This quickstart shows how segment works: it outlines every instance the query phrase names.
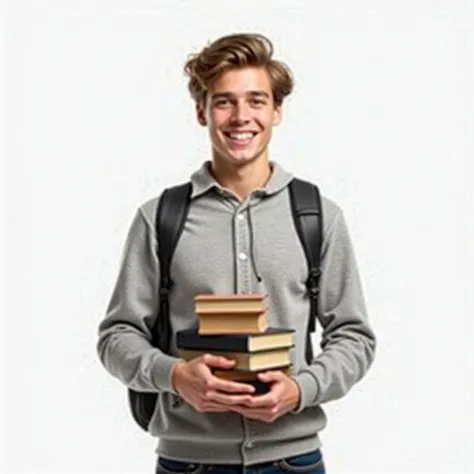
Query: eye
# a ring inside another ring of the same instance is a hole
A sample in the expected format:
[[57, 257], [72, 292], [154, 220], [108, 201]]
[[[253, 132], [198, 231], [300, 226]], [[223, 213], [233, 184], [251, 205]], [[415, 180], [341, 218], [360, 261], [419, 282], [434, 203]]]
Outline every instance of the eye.
[[227, 99], [219, 99], [215, 101], [214, 104], [215, 107], [226, 107], [230, 105], [230, 101]]
[[261, 105], [265, 105], [265, 100], [257, 98], [252, 98], [250, 102], [254, 105], [261, 106]]

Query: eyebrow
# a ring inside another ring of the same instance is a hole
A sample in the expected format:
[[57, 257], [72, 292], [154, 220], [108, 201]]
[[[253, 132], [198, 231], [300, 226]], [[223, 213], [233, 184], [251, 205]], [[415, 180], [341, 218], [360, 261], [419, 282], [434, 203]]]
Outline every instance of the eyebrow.
[[[226, 98], [230, 99], [235, 97], [235, 94], [234, 94], [230, 92], [219, 92], [211, 95], [211, 99], [213, 100], [221, 98]], [[255, 97], [263, 97], [270, 98], [270, 95], [266, 92], [262, 90], [256, 90], [254, 91], [249, 91], [244, 95]]]

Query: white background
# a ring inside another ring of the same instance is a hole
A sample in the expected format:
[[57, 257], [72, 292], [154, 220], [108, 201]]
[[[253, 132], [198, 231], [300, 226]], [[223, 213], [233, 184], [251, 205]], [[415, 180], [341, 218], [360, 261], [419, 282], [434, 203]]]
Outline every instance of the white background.
[[220, 35], [240, 31], [263, 32], [274, 41], [277, 58], [286, 61], [295, 73], [296, 89], [285, 105], [285, 118], [272, 141], [271, 156], [291, 172], [319, 183], [323, 193], [343, 206], [351, 230], [372, 323], [380, 341], [375, 363], [366, 378], [343, 399], [326, 405], [330, 423], [322, 435], [328, 473], [437, 473], [474, 472], [473, 359], [473, 220], [472, 161], [474, 157], [474, 30], [473, 2], [465, 1], [140, 1], [14, 1], [6, 7], [6, 205], [5, 413], [5, 469], [6, 473], [150, 473], [154, 471], [156, 441], [133, 423], [127, 406], [126, 389], [101, 366], [96, 355], [97, 326], [103, 315], [116, 277], [125, 236], [137, 206], [159, 193], [163, 186], [181, 182], [209, 156], [206, 131], [197, 125], [182, 69], [186, 57]]

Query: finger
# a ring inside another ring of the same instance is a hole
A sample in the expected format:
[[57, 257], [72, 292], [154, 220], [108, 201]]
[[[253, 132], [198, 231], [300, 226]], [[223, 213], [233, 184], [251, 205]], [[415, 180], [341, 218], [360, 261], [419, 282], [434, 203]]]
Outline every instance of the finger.
[[279, 386], [275, 386], [270, 389], [270, 391], [265, 394], [251, 397], [248, 401], [245, 402], [245, 405], [251, 408], [272, 408], [276, 406], [280, 402], [281, 398], [282, 392], [281, 388]]
[[245, 404], [253, 395], [229, 395], [221, 393], [215, 391], [211, 391], [206, 395], [206, 399], [219, 404], [228, 406]]
[[264, 382], [277, 382], [285, 380], [287, 377], [283, 372], [279, 371], [266, 371], [268, 372], [263, 372], [259, 374], [258, 375], [259, 379]]
[[229, 393], [247, 393], [251, 394], [255, 392], [255, 388], [249, 384], [230, 381], [221, 379], [217, 377], [212, 376], [207, 380], [206, 385], [207, 389], [217, 391]]
[[229, 368], [235, 365], [235, 360], [230, 359], [220, 356], [216, 356], [212, 354], [204, 354], [200, 359], [204, 364], [210, 367], [221, 368]]

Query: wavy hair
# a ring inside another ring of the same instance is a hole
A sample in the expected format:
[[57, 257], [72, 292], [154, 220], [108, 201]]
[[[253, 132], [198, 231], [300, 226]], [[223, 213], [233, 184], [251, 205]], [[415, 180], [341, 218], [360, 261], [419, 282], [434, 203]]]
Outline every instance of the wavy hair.
[[220, 38], [209, 44], [198, 53], [190, 55], [184, 67], [185, 75], [189, 76], [188, 89], [192, 98], [198, 103], [205, 104], [207, 92], [212, 83], [225, 72], [232, 69], [247, 67], [264, 67], [269, 77], [273, 94], [273, 99], [276, 106], [281, 105], [285, 97], [292, 93], [294, 82], [291, 71], [286, 64], [273, 58], [273, 44], [268, 38], [260, 34], [231, 34]]

